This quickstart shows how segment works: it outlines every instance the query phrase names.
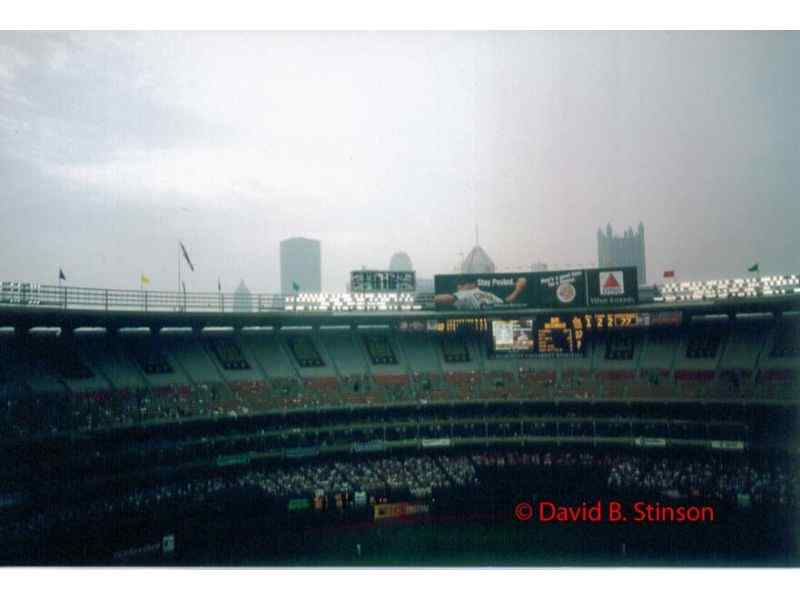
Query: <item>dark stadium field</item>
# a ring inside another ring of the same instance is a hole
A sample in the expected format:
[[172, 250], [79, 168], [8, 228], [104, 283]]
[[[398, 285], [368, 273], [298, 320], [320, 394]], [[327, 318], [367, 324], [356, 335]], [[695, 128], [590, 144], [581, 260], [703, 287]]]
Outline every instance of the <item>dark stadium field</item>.
[[[298, 531], [267, 531], [248, 540], [219, 539], [211, 551], [197, 552], [187, 549], [173, 564], [256, 567], [460, 567], [503, 566], [507, 567], [554, 566], [753, 566], [797, 566], [796, 533], [792, 533], [781, 518], [764, 521], [760, 515], [749, 515], [740, 521], [711, 526], [700, 524], [687, 525], [623, 526], [604, 524], [535, 524], [481, 517], [468, 519], [449, 517], [423, 521], [310, 528]], [[358, 543], [361, 547], [361, 557], [357, 550]]]

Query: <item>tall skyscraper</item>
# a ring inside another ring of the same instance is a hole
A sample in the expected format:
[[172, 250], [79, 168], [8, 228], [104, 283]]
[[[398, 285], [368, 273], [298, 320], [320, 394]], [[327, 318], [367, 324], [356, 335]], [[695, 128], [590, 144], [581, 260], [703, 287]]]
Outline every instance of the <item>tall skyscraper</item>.
[[233, 310], [236, 312], [251, 312], [254, 307], [252, 294], [242, 279], [233, 294]]
[[618, 266], [637, 266], [638, 285], [646, 285], [646, 271], [644, 227], [641, 221], [636, 232], [630, 226], [622, 236], [614, 236], [610, 223], [607, 226], [605, 234], [598, 228], [598, 268]]
[[317, 293], [321, 291], [321, 246], [320, 241], [306, 238], [298, 237], [280, 241], [281, 293], [285, 295], [300, 293]]

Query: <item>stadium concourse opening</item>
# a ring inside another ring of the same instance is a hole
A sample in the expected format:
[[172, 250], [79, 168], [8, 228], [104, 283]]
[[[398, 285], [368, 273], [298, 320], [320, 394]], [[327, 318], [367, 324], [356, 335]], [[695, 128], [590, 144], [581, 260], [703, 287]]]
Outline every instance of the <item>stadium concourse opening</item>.
[[[15, 302], [0, 303], [0, 535], [2, 564], [385, 565], [706, 564], [797, 565], [799, 479], [797, 462], [800, 325], [797, 293], [729, 292], [750, 287], [716, 282], [706, 287], [668, 288], [624, 307], [508, 307], [504, 310], [438, 310], [431, 298], [403, 297], [404, 308], [383, 310], [326, 300], [326, 310], [255, 310], [243, 314], [224, 310], [171, 310], [34, 303], [31, 289], [14, 288]], [[602, 519], [540, 519], [540, 505], [566, 509], [604, 507]], [[713, 513], [713, 520], [635, 519], [637, 504], [656, 515]], [[554, 301], [573, 302], [583, 284], [575, 278], [572, 291], [556, 280]], [[607, 518], [612, 500], [632, 518], [618, 523]], [[516, 511], [521, 502], [531, 506], [530, 516]], [[73, 297], [102, 298], [100, 292]]]

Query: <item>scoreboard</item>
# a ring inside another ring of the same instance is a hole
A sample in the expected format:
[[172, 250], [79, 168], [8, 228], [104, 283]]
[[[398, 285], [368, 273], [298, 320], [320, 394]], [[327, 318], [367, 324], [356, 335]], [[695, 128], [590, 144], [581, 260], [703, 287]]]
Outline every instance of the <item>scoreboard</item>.
[[613, 329], [646, 328], [656, 326], [679, 326], [682, 321], [682, 313], [678, 311], [642, 312], [633, 311], [626, 312], [597, 312], [578, 314], [572, 317], [573, 324], [578, 327], [578, 321], [582, 322], [580, 327], [587, 331], [594, 330], [599, 331]]
[[627, 312], [587, 312], [568, 315], [558, 314], [541, 315], [531, 319], [491, 320], [491, 331], [494, 352], [500, 354], [583, 354], [585, 350], [585, 340], [594, 332], [644, 329], [658, 326], [675, 327], [680, 326], [682, 319], [681, 311], [667, 311], [648, 313], [631, 311]]
[[553, 316], [547, 321], [540, 323], [536, 333], [537, 341], [537, 349], [540, 354], [582, 354], [584, 350], [584, 332], [580, 323], [576, 321], [570, 322], [557, 316]]
[[354, 293], [393, 292], [414, 292], [416, 288], [415, 271], [385, 271], [359, 270], [350, 272], [350, 291]]

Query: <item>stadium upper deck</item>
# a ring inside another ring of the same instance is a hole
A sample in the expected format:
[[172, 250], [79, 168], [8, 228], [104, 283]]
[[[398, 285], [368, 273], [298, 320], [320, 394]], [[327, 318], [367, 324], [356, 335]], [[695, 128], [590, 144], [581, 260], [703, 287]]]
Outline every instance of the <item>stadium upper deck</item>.
[[[800, 384], [800, 294], [767, 288], [721, 297], [717, 284], [713, 296], [660, 301], [657, 289], [637, 305], [604, 309], [516, 309], [499, 312], [433, 310], [431, 298], [396, 296], [397, 303], [348, 304], [347, 297], [303, 296], [256, 301], [253, 312], [235, 312], [230, 298], [213, 294], [152, 296], [141, 293], [61, 288], [62, 304], [46, 301], [53, 293], [5, 287], [0, 306], [0, 446], [5, 448], [0, 496], [16, 510], [0, 523], [0, 535], [15, 536], [23, 546], [84, 514], [107, 519], [171, 510], [173, 500], [196, 509], [212, 488], [232, 494], [259, 488], [259, 501], [309, 499], [322, 488], [329, 496], [376, 485], [390, 497], [459, 487], [460, 473], [493, 461], [496, 452], [548, 457], [550, 452], [626, 452], [625, 458], [589, 460], [605, 481], [639, 490], [640, 482], [619, 480], [620, 474], [646, 464], [647, 477], [684, 478], [699, 469], [720, 471], [701, 491], [738, 499], [740, 494], [788, 505], [796, 501], [796, 475], [770, 465], [797, 455]], [[535, 335], [555, 321], [568, 326], [589, 316], [593, 326], [578, 352], [499, 353], [491, 321], [533, 321]], [[62, 507], [51, 500], [64, 495], [66, 480], [72, 486]]]
[[[579, 352], [498, 353], [486, 311], [433, 311], [425, 298], [393, 295], [399, 305], [380, 304], [374, 295], [358, 310], [331, 308], [330, 296], [308, 295], [260, 301], [252, 312], [235, 312], [225, 295], [160, 293], [156, 305], [136, 306], [146, 293], [4, 285], [0, 306], [0, 394], [8, 401], [1, 420], [13, 430], [23, 423], [26, 432], [100, 429], [176, 419], [242, 416], [278, 411], [352, 407], [378, 407], [537, 401], [559, 403], [558, 414], [564, 413], [565, 402], [602, 402], [640, 404], [699, 402], [793, 406], [798, 394], [799, 321], [800, 295], [793, 292], [794, 279], [785, 277], [783, 288], [751, 286], [745, 297], [719, 297], [719, 283], [710, 286], [718, 297], [659, 302], [656, 295], [632, 307], [601, 310], [517, 309], [502, 312], [501, 319], [520, 318], [543, 322], [535, 337], [555, 320], [566, 326], [585, 318], [596, 319]], [[59, 305], [51, 301], [55, 289], [65, 301]], [[325, 300], [325, 310], [313, 310], [320, 297]], [[60, 336], [51, 331], [37, 332], [38, 328], [60, 328]]]
[[[0, 327], [59, 327], [63, 328], [100, 327], [115, 329], [126, 327], [148, 327], [155, 330], [165, 327], [228, 327], [269, 326], [276, 327], [382, 323], [415, 320], [440, 320], [450, 318], [473, 318], [487, 315], [481, 310], [435, 310], [433, 294], [388, 293], [304, 294], [285, 296], [270, 294], [253, 294], [249, 301], [250, 310], [243, 310], [232, 294], [216, 293], [187, 293], [50, 286], [7, 281], [0, 283]], [[699, 315], [750, 313], [780, 314], [800, 309], [800, 275], [787, 275], [721, 280], [673, 283], [640, 289], [640, 304], [601, 312], [628, 312], [654, 313], [667, 309], [681, 311], [684, 318]], [[520, 308], [503, 314], [512, 317], [528, 317], [544, 314], [573, 314], [576, 310], [564, 308]]]

